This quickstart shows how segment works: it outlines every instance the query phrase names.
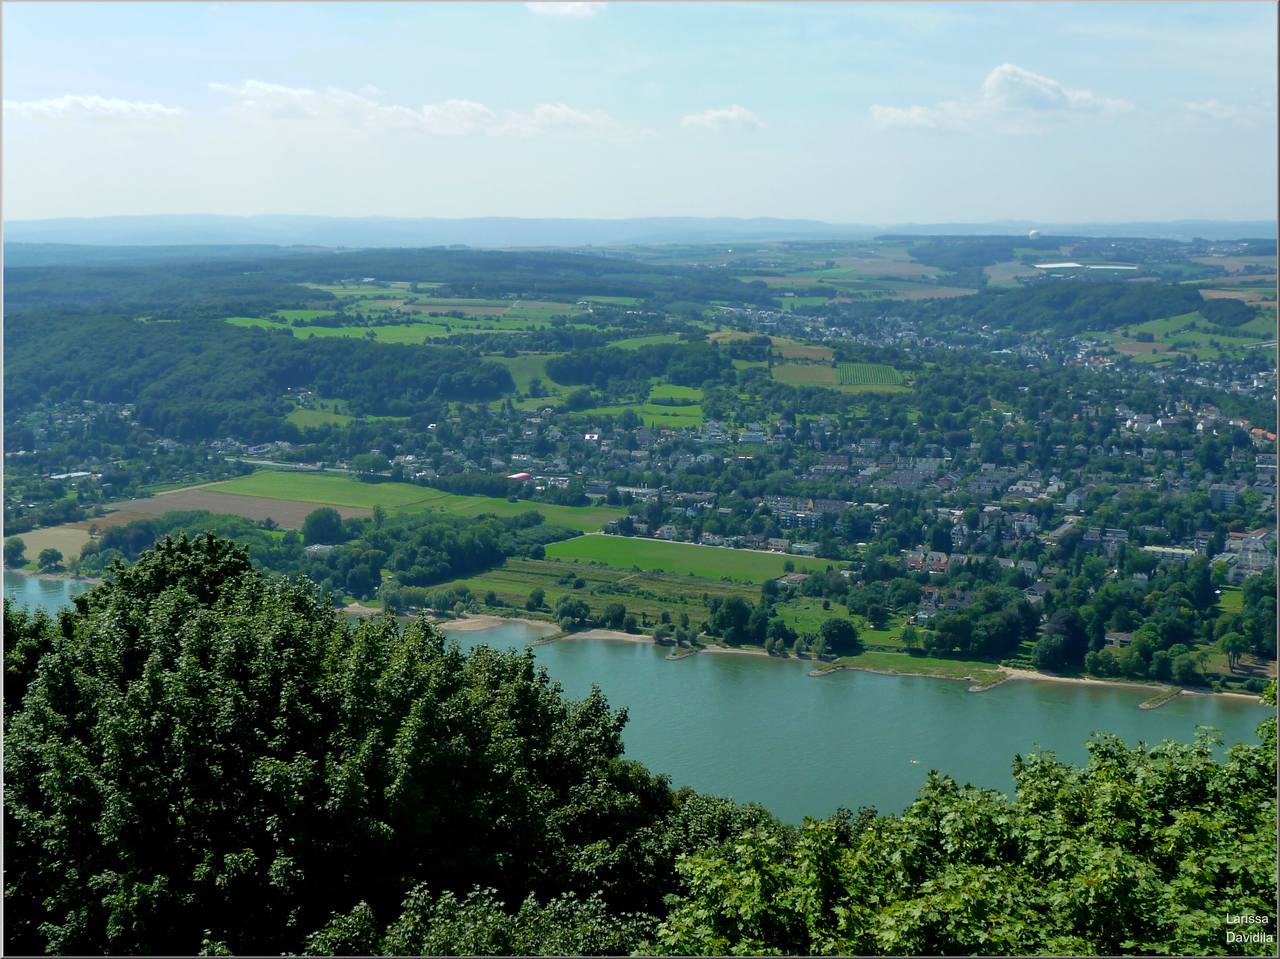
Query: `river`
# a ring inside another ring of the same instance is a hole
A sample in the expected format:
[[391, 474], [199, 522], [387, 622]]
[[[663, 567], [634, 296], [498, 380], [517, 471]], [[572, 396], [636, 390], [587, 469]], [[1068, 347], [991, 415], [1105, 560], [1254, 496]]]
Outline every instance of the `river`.
[[[966, 682], [843, 671], [815, 679], [807, 675], [810, 664], [743, 655], [701, 655], [666, 662], [666, 648], [622, 641], [574, 640], [535, 646], [536, 658], [571, 696], [580, 697], [596, 682], [614, 706], [626, 706], [630, 718], [624, 734], [627, 754], [682, 785], [761, 804], [788, 821], [828, 815], [838, 807], [876, 806], [881, 812], [898, 812], [911, 802], [931, 768], [947, 772], [960, 781], [1012, 791], [1011, 758], [1040, 746], [1076, 763], [1087, 759], [1084, 744], [1094, 730], [1115, 733], [1128, 741], [1191, 740], [1199, 723], [1216, 727], [1227, 743], [1255, 741], [1255, 727], [1267, 714], [1266, 708], [1239, 698], [1185, 695], [1153, 711], [1137, 708], [1151, 690], [1032, 681], [1009, 682], [983, 693], [969, 694]], [[86, 586], [66, 580], [42, 580], [5, 572], [5, 594], [52, 610]], [[451, 634], [464, 648], [483, 642], [498, 648], [519, 649], [538, 636], [527, 626], [513, 623]]]

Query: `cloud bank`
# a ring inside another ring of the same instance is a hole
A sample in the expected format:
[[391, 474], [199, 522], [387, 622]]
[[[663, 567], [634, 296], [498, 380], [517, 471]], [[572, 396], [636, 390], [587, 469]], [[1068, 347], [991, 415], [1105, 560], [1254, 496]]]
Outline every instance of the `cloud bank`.
[[3, 108], [6, 114], [17, 117], [53, 120], [84, 119], [160, 119], [178, 116], [183, 112], [180, 108], [149, 101], [135, 101], [91, 95], [64, 95], [56, 98], [27, 101], [3, 100]]
[[727, 108], [711, 109], [682, 117], [680, 123], [682, 127], [707, 129], [713, 131], [736, 128], [750, 128], [759, 129], [764, 127], [764, 123], [751, 111], [737, 104], [733, 104]]
[[524, 5], [530, 12], [542, 15], [581, 18], [590, 18], [604, 10], [608, 4], [603, 2], [529, 2]]
[[230, 108], [245, 114], [286, 121], [295, 120], [319, 121], [372, 130], [383, 129], [414, 131], [431, 136], [461, 136], [472, 135], [534, 137], [556, 132], [614, 138], [630, 136], [631, 131], [604, 111], [580, 109], [563, 103], [540, 103], [526, 111], [497, 111], [482, 103], [466, 99], [451, 99], [415, 106], [385, 103], [376, 98], [368, 87], [363, 93], [336, 88], [317, 90], [248, 80], [236, 85], [214, 82], [209, 88], [230, 98]]
[[1107, 114], [1131, 111], [1134, 107], [1125, 100], [1098, 96], [1087, 90], [1069, 88], [1057, 80], [1037, 74], [1013, 64], [1003, 64], [992, 70], [985, 78], [978, 96], [970, 99], [941, 101], [933, 106], [917, 105], [899, 107], [876, 104], [870, 107], [871, 118], [879, 125], [885, 127], [953, 130], [992, 127], [1013, 133], [1054, 117], [1080, 113]]

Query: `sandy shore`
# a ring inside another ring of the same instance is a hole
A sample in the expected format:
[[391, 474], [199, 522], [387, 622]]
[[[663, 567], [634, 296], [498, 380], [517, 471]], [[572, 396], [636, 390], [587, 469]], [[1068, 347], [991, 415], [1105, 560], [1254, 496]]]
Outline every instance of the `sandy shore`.
[[[1008, 674], [1009, 680], [1032, 680], [1052, 682], [1108, 686], [1151, 691], [1153, 695], [1160, 690], [1168, 688], [1168, 684], [1157, 683], [1129, 682], [1099, 679], [1090, 677], [1068, 677], [1009, 667], [998, 667]], [[1234, 692], [1220, 692], [1205, 688], [1183, 688], [1182, 692], [1187, 694], [1232, 697], [1256, 701], [1260, 698], [1253, 694]]]
[[[739, 648], [715, 645], [703, 645], [698, 652], [713, 654], [743, 655], [760, 656], [768, 658], [781, 659], [781, 657], [770, 657], [766, 651], [757, 649]], [[806, 662], [809, 660], [800, 660], [792, 656], [786, 658], [799, 662]]]
[[433, 625], [445, 632], [465, 632], [488, 629], [511, 624], [522, 624], [545, 635], [558, 632], [560, 628], [556, 624], [544, 621], [512, 617], [503, 617], [485, 614], [474, 614], [458, 620], [441, 620], [431, 621]]
[[566, 640], [613, 640], [654, 645], [653, 637], [645, 634], [633, 634], [615, 630], [597, 628], [567, 635], [561, 639]]

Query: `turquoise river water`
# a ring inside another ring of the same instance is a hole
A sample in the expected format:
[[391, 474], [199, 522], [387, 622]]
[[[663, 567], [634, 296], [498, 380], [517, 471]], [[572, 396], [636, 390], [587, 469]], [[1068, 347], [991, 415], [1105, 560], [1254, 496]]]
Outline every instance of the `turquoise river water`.
[[[828, 815], [838, 807], [876, 806], [881, 812], [899, 812], [909, 804], [931, 769], [943, 770], [962, 782], [1012, 791], [1012, 756], [1041, 747], [1075, 763], [1086, 760], [1085, 742], [1095, 730], [1114, 733], [1129, 741], [1190, 740], [1201, 723], [1218, 729], [1227, 744], [1255, 740], [1255, 727], [1268, 710], [1245, 699], [1185, 694], [1155, 710], [1138, 709], [1151, 690], [1019, 680], [974, 695], [964, 682], [844, 671], [818, 678], [808, 677], [809, 664], [753, 656], [700, 654], [676, 661], [665, 661], [666, 649], [647, 644], [602, 640], [569, 640], [535, 646], [536, 658], [571, 696], [580, 697], [597, 683], [614, 707], [626, 707], [630, 718], [624, 735], [628, 755], [671, 777], [674, 783], [761, 804], [789, 821]], [[4, 573], [4, 592], [19, 602], [53, 610], [67, 603], [85, 584]], [[537, 636], [527, 625], [513, 624], [451, 634], [465, 648], [480, 642], [502, 649], [520, 649]]]

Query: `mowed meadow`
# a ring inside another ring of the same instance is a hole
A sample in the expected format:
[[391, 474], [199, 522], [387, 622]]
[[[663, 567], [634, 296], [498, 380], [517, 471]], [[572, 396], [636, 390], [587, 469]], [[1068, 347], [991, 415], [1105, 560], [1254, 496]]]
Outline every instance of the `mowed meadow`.
[[580, 537], [551, 544], [546, 549], [547, 558], [584, 563], [596, 563], [623, 570], [636, 569], [717, 580], [726, 579], [757, 584], [786, 574], [789, 562], [797, 572], [823, 572], [835, 563], [828, 560], [759, 551], [707, 546], [642, 538], [599, 534]]

